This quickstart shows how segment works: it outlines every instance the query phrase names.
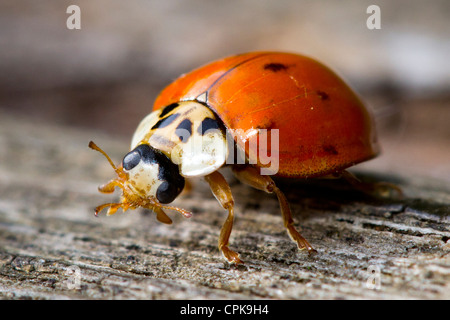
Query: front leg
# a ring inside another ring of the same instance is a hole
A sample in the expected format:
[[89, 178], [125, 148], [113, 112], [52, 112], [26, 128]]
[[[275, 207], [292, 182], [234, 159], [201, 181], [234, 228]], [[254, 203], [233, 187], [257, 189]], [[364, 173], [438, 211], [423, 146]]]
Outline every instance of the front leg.
[[217, 171], [205, 176], [205, 180], [209, 183], [212, 192], [223, 208], [228, 210], [228, 215], [226, 220], [223, 226], [219, 237], [218, 246], [222, 253], [225, 258], [231, 263], [239, 264], [243, 262], [239, 259], [239, 254], [233, 251], [228, 247], [229, 239], [232, 229], [234, 217], [234, 202], [230, 188], [224, 177]]
[[275, 184], [275, 183], [270, 176], [260, 174], [257, 168], [250, 166], [234, 166], [233, 171], [235, 175], [240, 181], [260, 190], [270, 193], [275, 193], [279, 201], [283, 218], [284, 224], [292, 240], [296, 242], [299, 249], [307, 249], [309, 254], [317, 252], [306, 239], [295, 229], [291, 211], [287, 199], [280, 189]]

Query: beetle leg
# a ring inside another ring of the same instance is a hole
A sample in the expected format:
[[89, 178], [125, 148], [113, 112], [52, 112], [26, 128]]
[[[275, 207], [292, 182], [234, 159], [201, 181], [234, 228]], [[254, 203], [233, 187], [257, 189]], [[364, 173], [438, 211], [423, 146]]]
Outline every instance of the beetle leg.
[[103, 193], [113, 193], [115, 189], [115, 187], [119, 187], [122, 188], [123, 184], [119, 181], [117, 179], [113, 179], [107, 183], [98, 187], [98, 190]]
[[291, 211], [287, 199], [281, 190], [276, 186], [274, 181], [267, 175], [261, 175], [255, 167], [249, 166], [234, 166], [233, 171], [235, 175], [240, 181], [260, 190], [270, 193], [275, 193], [279, 201], [284, 222], [284, 226], [285, 226], [291, 239], [295, 242], [300, 250], [307, 249], [309, 254], [316, 252], [316, 251], [306, 239], [295, 229]]
[[219, 249], [227, 260], [231, 263], [239, 264], [243, 262], [239, 259], [239, 254], [233, 251], [228, 247], [229, 239], [232, 229], [234, 217], [234, 202], [230, 188], [224, 177], [218, 172], [216, 171], [206, 176], [205, 175], [205, 180], [209, 183], [211, 190], [214, 195], [224, 209], [228, 210], [228, 215], [226, 220], [222, 227], [219, 238], [218, 245]]
[[384, 182], [380, 182], [368, 183], [360, 181], [360, 180], [347, 170], [341, 171], [341, 177], [351, 184], [354, 188], [372, 196], [380, 198], [394, 198], [399, 200], [403, 198], [403, 193], [400, 187], [392, 183]]
[[109, 216], [114, 214], [119, 208], [123, 207], [123, 204], [121, 203], [106, 203], [95, 208], [95, 216], [98, 216], [98, 213], [101, 211], [105, 208], [109, 207], [107, 214]]
[[163, 223], [168, 224], [172, 224], [172, 220], [171, 219], [162, 209], [158, 207], [153, 207], [155, 208], [152, 208], [155, 213], [156, 211], [157, 219], [157, 220]]

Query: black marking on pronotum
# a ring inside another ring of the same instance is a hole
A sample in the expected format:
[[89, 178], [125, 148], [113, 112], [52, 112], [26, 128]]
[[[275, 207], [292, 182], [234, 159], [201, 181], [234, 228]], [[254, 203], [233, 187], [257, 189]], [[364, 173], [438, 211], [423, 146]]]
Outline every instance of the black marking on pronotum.
[[179, 113], [175, 113], [165, 118], [159, 120], [151, 129], [152, 130], [158, 128], [162, 128], [167, 126], [175, 120], [180, 114]]
[[173, 103], [165, 107], [164, 108], [159, 116], [159, 118], [162, 118], [170, 112], [177, 107], [178, 107], [179, 103]]
[[329, 95], [325, 92], [318, 90], [316, 92], [318, 96], [319, 96], [321, 100], [327, 100], [329, 99]]
[[197, 130], [197, 131], [200, 135], [204, 135], [206, 131], [214, 129], [219, 129], [219, 125], [217, 121], [214, 119], [208, 117], [203, 120]]
[[189, 138], [192, 134], [192, 123], [189, 119], [185, 119], [178, 125], [175, 131], [175, 134], [179, 136], [177, 137], [181, 140], [179, 141], [186, 143]]
[[267, 63], [269, 64], [265, 64], [264, 67], [265, 70], [271, 70], [269, 71], [277, 72], [281, 70], [285, 70], [289, 67], [281, 63]]

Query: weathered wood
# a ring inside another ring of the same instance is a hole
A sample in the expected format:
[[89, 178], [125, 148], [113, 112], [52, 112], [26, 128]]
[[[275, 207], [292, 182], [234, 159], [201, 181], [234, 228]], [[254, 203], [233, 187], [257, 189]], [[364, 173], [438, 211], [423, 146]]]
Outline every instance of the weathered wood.
[[92, 138], [118, 162], [128, 145], [128, 141], [116, 141], [99, 133], [31, 123], [1, 113], [0, 123], [0, 297], [7, 299], [190, 299], [346, 299], [363, 298], [386, 299], [393, 298], [450, 299], [450, 218], [448, 186], [434, 180], [414, 179], [400, 173], [395, 176], [363, 171], [360, 176], [365, 179], [383, 179], [398, 183], [405, 191], [406, 199], [383, 201], [372, 199], [352, 190], [347, 184], [339, 181], [278, 181], [291, 203], [294, 216], [304, 235], [319, 252], [314, 257], [298, 251], [285, 232], [276, 198], [242, 185], [228, 175], [236, 203], [236, 218], [230, 246], [239, 252], [246, 264], [237, 267], [226, 264], [217, 249], [217, 239], [226, 214], [213, 197], [204, 181], [194, 181], [195, 186], [191, 193], [177, 200], [176, 205], [194, 211], [193, 217], [187, 220], [175, 213], [169, 213], [175, 222], [170, 226], [157, 222], [154, 214], [140, 210], [117, 214], [111, 217], [93, 215], [93, 207], [118, 196], [107, 196], [97, 193], [97, 186], [112, 177], [113, 172], [101, 155], [88, 149], [87, 144]]

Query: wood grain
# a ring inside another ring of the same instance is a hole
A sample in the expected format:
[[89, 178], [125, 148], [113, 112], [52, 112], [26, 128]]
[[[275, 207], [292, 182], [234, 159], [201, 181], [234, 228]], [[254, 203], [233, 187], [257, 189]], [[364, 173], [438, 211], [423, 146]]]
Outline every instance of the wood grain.
[[230, 247], [240, 253], [245, 265], [235, 267], [225, 263], [217, 248], [217, 239], [226, 214], [213, 197], [204, 181], [194, 181], [194, 190], [176, 200], [175, 205], [194, 211], [193, 218], [186, 219], [174, 213], [169, 213], [175, 222], [170, 226], [159, 223], [153, 213], [140, 210], [116, 214], [111, 217], [92, 215], [94, 207], [117, 196], [107, 196], [97, 193], [97, 186], [112, 177], [113, 172], [102, 156], [86, 147], [90, 139], [94, 140], [118, 162], [128, 147], [128, 141], [113, 139], [98, 132], [41, 124], [12, 117], [2, 111], [0, 122], [0, 297], [6, 299], [348, 299], [450, 299], [450, 218], [448, 186], [437, 180], [416, 178], [406, 175], [363, 170], [359, 172], [361, 178], [395, 182], [403, 188], [406, 195], [404, 200], [381, 201], [362, 195], [342, 181], [277, 181], [290, 201], [297, 226], [319, 252], [314, 257], [299, 251], [284, 230], [276, 198], [240, 184], [225, 171], [235, 197], [236, 218]]

